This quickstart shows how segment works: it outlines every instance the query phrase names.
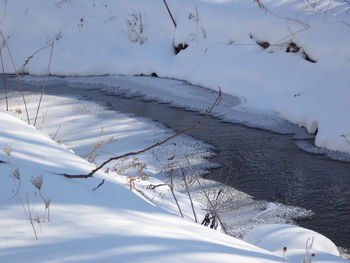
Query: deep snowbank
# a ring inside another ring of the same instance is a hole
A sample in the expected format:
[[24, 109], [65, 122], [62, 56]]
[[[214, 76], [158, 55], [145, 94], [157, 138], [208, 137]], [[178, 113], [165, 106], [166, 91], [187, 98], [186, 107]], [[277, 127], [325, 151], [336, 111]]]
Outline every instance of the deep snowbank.
[[288, 225], [272, 224], [255, 228], [248, 232], [244, 238], [245, 241], [263, 248], [296, 262], [306, 262], [302, 260], [310, 259], [310, 262], [330, 262], [336, 259], [339, 254], [338, 250], [334, 243], [323, 235], [307, 229], [300, 227]]
[[[109, 73], [130, 75], [156, 72], [159, 76], [181, 79], [214, 89], [221, 85], [223, 92], [239, 96], [246, 107], [265, 112], [276, 113], [292, 122], [305, 127], [311, 133], [317, 132], [315, 145], [336, 151], [350, 152], [350, 122], [347, 114], [350, 110], [348, 100], [350, 93], [350, 51], [348, 43], [350, 43], [348, 5], [345, 1], [284, 1], [277, 4], [273, 1], [263, 1], [268, 11], [261, 9], [250, 1], [216, 1], [212, 0], [188, 1], [168, 1], [178, 26], [174, 28], [162, 1], [106, 1], [80, 0], [51, 2], [42, 0], [26, 1], [12, 0], [5, 5], [1, 2], [1, 9], [5, 15], [0, 25], [14, 56], [15, 62], [20, 71], [46, 75], [50, 48], [40, 51], [23, 67], [27, 58], [40, 48], [55, 41], [51, 73], [62, 75], [96, 75]], [[5, 72], [13, 72], [8, 53], [4, 47], [3, 52]], [[175, 55], [173, 44], [188, 43], [188, 48]], [[266, 50], [255, 43], [259, 41], [271, 44]], [[312, 63], [304, 59], [306, 54], [318, 63]]]
[[[185, 262], [281, 262], [280, 257], [244, 242], [180, 218], [146, 202], [115, 179], [99, 174], [108, 180], [98, 191], [91, 191], [100, 181], [97, 177], [86, 180], [69, 180], [56, 173], [86, 173], [94, 166], [75, 155], [45, 135], [10, 114], [0, 111], [0, 161], [0, 169], [1, 175], [0, 182], [0, 229], [0, 258], [2, 262], [121, 262], [177, 262], [181, 260]], [[36, 241], [28, 218], [31, 218], [39, 239]], [[50, 216], [45, 206], [50, 199]], [[34, 184], [41, 178], [42, 183], [39, 188]], [[165, 197], [164, 204], [169, 204]], [[167, 210], [172, 211], [170, 205]]]
[[[6, 262], [116, 262], [176, 262], [180, 261], [189, 262], [283, 262], [282, 257], [275, 254], [204, 227], [193, 223], [193, 218], [188, 199], [184, 194], [176, 193], [186, 219], [178, 217], [176, 207], [167, 190], [151, 191], [146, 187], [151, 183], [155, 184], [163, 182], [151, 177], [147, 180], [136, 181], [136, 187], [147, 200], [137, 197], [138, 191], [129, 191], [126, 175], [98, 173], [96, 177], [104, 177], [106, 181], [101, 188], [91, 191], [102, 181], [98, 178], [69, 180], [57, 174], [64, 173], [80, 174], [89, 172], [94, 166], [66, 149], [59, 142], [63, 141], [82, 155], [94, 148], [95, 144], [114, 136], [118, 140], [107, 145], [99, 150], [95, 160], [104, 159], [114, 153], [121, 153], [148, 144], [155, 139], [166, 135], [163, 131], [127, 116], [104, 112], [103, 117], [99, 113], [102, 107], [90, 102], [82, 103], [72, 98], [46, 96], [42, 106], [42, 113], [38, 120], [38, 127], [54, 137], [58, 142], [52, 140], [46, 135], [21, 121], [14, 116], [4, 112], [0, 112], [0, 197], [0, 242], [0, 260]], [[263, 245], [275, 246], [275, 239], [280, 240], [294, 235], [294, 245], [299, 247], [304, 245], [306, 235], [297, 235], [297, 241], [294, 230], [269, 229], [270, 233], [275, 233], [273, 240], [265, 240]], [[331, 241], [323, 242], [322, 250], [326, 253], [318, 254], [313, 262], [347, 262], [328, 253], [337, 254], [336, 249]], [[38, 97], [27, 94], [30, 117], [35, 113]], [[18, 116], [22, 116], [21, 106], [15, 106], [20, 98], [11, 96], [11, 111]], [[201, 162], [207, 153], [194, 150], [190, 157], [192, 161]], [[197, 146], [195, 142], [180, 138], [177, 143], [187, 145], [179, 149], [190, 149]], [[288, 262], [297, 263], [303, 256], [301, 251], [296, 257], [292, 254], [287, 256]], [[32, 218], [39, 240], [35, 240], [28, 216]], [[146, 171], [151, 175], [158, 170], [151, 161]], [[197, 215], [204, 217], [204, 212], [196, 202]], [[43, 181], [39, 191], [34, 182], [38, 182], [38, 177]], [[255, 241], [261, 237], [259, 233], [250, 235]], [[141, 161], [147, 160], [151, 156], [141, 155]], [[45, 206], [49, 199], [50, 217]]]

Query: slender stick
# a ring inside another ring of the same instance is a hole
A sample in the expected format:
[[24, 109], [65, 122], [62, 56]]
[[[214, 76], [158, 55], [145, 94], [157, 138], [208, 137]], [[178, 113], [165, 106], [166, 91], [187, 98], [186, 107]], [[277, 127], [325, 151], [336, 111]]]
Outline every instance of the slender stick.
[[[21, 204], [22, 207], [24, 211], [25, 215], [30, 223], [34, 233], [36, 241], [37, 239], [38, 241], [37, 233], [35, 227], [33, 223], [33, 219], [31, 213], [29, 202], [28, 193], [27, 195], [27, 209], [25, 206], [22, 200], [19, 195], [17, 198]], [[27, 210], [28, 208], [28, 212]]]
[[47, 45], [43, 47], [42, 47], [35, 51], [32, 55], [27, 58], [22, 66], [23, 69], [35, 55], [41, 51], [52, 46], [52, 43]]
[[173, 185], [173, 170], [171, 170], [170, 175], [170, 184], [169, 188], [170, 188], [172, 194], [178, 208], [179, 212], [182, 218], [183, 217], [184, 217], [181, 209], [175, 194], [174, 192]]
[[188, 194], [191, 205], [192, 210], [193, 212], [194, 218], [196, 223], [198, 223], [197, 217], [196, 214], [194, 207], [194, 206], [190, 193], [189, 188], [187, 182], [186, 175], [184, 169], [181, 169], [183, 178], [185, 185], [187, 193]]
[[92, 189], [92, 191], [95, 191], [96, 190], [104, 184], [105, 180], [104, 178], [97, 186]]
[[62, 124], [60, 124], [56, 131], [55, 135], [53, 136], [52, 140], [56, 140], [55, 139], [60, 129]]
[[164, 3], [169, 14], [171, 18], [175, 28], [177, 27], [177, 25], [173, 16], [166, 1], [167, 0], [163, 0], [163, 4]]
[[29, 220], [35, 235], [36, 240], [38, 240], [38, 239], [35, 227], [34, 228], [33, 220], [31, 212], [29, 202], [29, 198], [27, 193], [27, 202], [28, 216], [28, 220]]
[[43, 86], [42, 85], [41, 93], [38, 105], [34, 122], [34, 126], [35, 126], [37, 121], [38, 115], [40, 108], [44, 91], [46, 87], [48, 80], [48, 76], [49, 78], [51, 64], [53, 51], [55, 42], [52, 42], [51, 47], [49, 61], [48, 68], [47, 72], [46, 79]]
[[2, 69], [3, 80], [4, 84], [5, 97], [6, 101], [6, 111], [8, 111], [9, 110], [8, 101], [7, 87], [7, 83], [5, 75], [5, 72], [3, 60], [2, 51], [1, 46], [0, 48], [0, 57]]
[[9, 54], [10, 58], [14, 71], [15, 74], [18, 80], [19, 86], [19, 90], [21, 94], [25, 108], [26, 113], [27, 117], [27, 121], [29, 125], [30, 123], [30, 122], [28, 110], [27, 105], [24, 94], [23, 86], [21, 80], [20, 80], [18, 72], [16, 68], [12, 54], [10, 49], [8, 45], [5, 37], [2, 31], [0, 29], [0, 33], [3, 39], [3, 41], [7, 50]]

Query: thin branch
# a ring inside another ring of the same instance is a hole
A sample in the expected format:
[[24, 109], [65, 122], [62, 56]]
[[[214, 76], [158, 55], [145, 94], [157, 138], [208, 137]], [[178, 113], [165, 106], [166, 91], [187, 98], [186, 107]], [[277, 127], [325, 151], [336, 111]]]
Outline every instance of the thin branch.
[[167, 186], [169, 185], [165, 183], [156, 185], [150, 184], [148, 187], [148, 189], [153, 189], [151, 190], [158, 188], [156, 187]]
[[131, 156], [137, 155], [148, 151], [153, 149], [164, 144], [173, 139], [179, 136], [187, 133], [201, 126], [207, 119], [214, 108], [216, 106], [220, 103], [222, 96], [222, 92], [220, 86], [219, 89], [218, 95], [215, 101], [214, 102], [206, 111], [203, 118], [190, 127], [186, 129], [179, 131], [163, 140], [145, 148], [138, 151], [125, 153], [125, 154], [109, 158], [90, 172], [91, 173], [79, 175], [61, 174], [59, 174], [68, 178], [87, 178], [92, 177], [95, 173], [101, 169], [106, 165], [112, 161], [118, 160], [124, 158]]
[[7, 84], [7, 83], [5, 75], [4, 63], [3, 62], [2, 50], [0, 47], [0, 57], [2, 69], [3, 80], [4, 84], [5, 99], [6, 101], [6, 111], [8, 111], [9, 110], [8, 101]]
[[285, 20], [294, 22], [299, 24], [308, 29], [312, 27], [308, 24], [297, 19], [292, 18], [288, 17], [285, 17], [277, 14], [273, 12], [269, 9], [265, 7], [264, 10], [269, 13], [272, 14], [272, 15]]
[[5, 0], [4, 3], [4, 11], [1, 18], [0, 19], [0, 24], [3, 22], [6, 16], [7, 12], [7, 0]]
[[47, 85], [48, 79], [50, 72], [51, 64], [52, 60], [52, 56], [55, 42], [52, 42], [51, 47], [49, 61], [47, 73], [46, 78], [41, 90], [41, 93], [38, 105], [34, 122], [34, 127], [35, 127], [37, 120], [37, 119], [41, 104], [44, 91]]
[[[211, 210], [217, 218], [220, 223], [221, 226], [224, 233], [227, 234], [227, 231], [219, 216], [216, 208], [212, 201], [211, 202], [210, 198], [204, 189], [204, 188], [199, 180], [197, 175], [196, 174], [193, 170], [192, 166], [188, 158], [186, 158], [188, 164], [190, 169], [191, 169], [198, 184], [203, 190], [205, 197], [211, 208]], [[217, 198], [219, 195], [218, 193]]]
[[96, 190], [104, 184], [105, 180], [104, 178], [96, 187], [91, 190], [94, 191]]
[[187, 182], [186, 175], [184, 169], [182, 168], [181, 170], [182, 174], [186, 189], [190, 202], [194, 217], [196, 223], [198, 223], [197, 216], [195, 211], [194, 206], [191, 195], [189, 189]]
[[167, 0], [163, 0], [164, 5], [165, 5], [168, 12], [171, 18], [175, 28], [177, 27], [177, 25], [173, 16], [166, 1]]
[[265, 9], [265, 7], [261, 0], [254, 0], [253, 4], [254, 3], [257, 3], [259, 7], [259, 8], [264, 9]]
[[[260, 8], [264, 10], [272, 15], [285, 20], [294, 22], [298, 23], [304, 27], [306, 28], [310, 28], [311, 26], [304, 22], [300, 21], [300, 20], [288, 17], [285, 17], [273, 12], [264, 5], [261, 0], [254, 0], [254, 3], [258, 3], [259, 7]], [[343, 1], [347, 1], [349, 0], [345, 0]]]
[[173, 170], [171, 170], [170, 175], [170, 183], [169, 187], [170, 189], [176, 204], [178, 209], [181, 216], [182, 217], [184, 217], [181, 209], [175, 194], [173, 186]]
[[16, 68], [12, 54], [10, 49], [8, 45], [5, 37], [1, 29], [0, 32], [0, 33], [3, 39], [3, 41], [7, 50], [9, 54], [10, 58], [14, 71], [15, 74], [18, 80], [19, 86], [19, 90], [22, 96], [23, 102], [24, 104], [27, 117], [27, 121], [29, 125], [30, 123], [30, 122], [28, 110], [27, 105], [24, 94], [23, 86], [19, 76], [18, 72]]
[[53, 136], [52, 140], [55, 140], [56, 137], [62, 125], [63, 124], [60, 124], [56, 131], [55, 135]]
[[22, 66], [23, 69], [35, 55], [41, 51], [52, 46], [52, 42], [51, 44], [49, 44], [35, 51], [32, 55], [27, 58]]
[[27, 202], [28, 216], [28, 220], [29, 220], [31, 225], [34, 232], [34, 234], [37, 241], [38, 239], [35, 227], [34, 228], [33, 220], [30, 207], [29, 202], [29, 198], [27, 193]]
[[350, 27], [350, 24], [344, 21], [342, 21], [343, 25], [344, 23], [345, 25]]

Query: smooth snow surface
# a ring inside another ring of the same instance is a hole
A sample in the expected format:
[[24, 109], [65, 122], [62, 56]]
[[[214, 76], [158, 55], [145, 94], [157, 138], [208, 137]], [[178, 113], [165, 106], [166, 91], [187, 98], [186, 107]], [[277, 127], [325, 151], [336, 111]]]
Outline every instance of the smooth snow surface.
[[[288, 259], [301, 262], [306, 257], [307, 251], [311, 256], [313, 253], [312, 262], [330, 262], [340, 256], [337, 248], [333, 242], [324, 236], [313, 231], [300, 227], [289, 225], [272, 225], [274, 224], [254, 228], [245, 235], [244, 240], [250, 243], [276, 253]], [[286, 251], [282, 251], [284, 247]], [[348, 262], [345, 259], [344, 262]]]
[[[242, 106], [264, 113], [273, 113], [307, 129], [311, 133], [317, 132], [314, 145], [336, 151], [350, 153], [350, 122], [348, 117], [350, 89], [350, 63], [349, 4], [345, 1], [336, 0], [300, 1], [293, 0], [281, 1], [263, 0], [266, 9], [259, 8], [258, 4], [251, 1], [167, 0], [178, 26], [175, 29], [162, 1], [143, 0], [115, 1], [76, 0], [64, 1], [29, 0], [25, 2], [19, 0], [1, 1], [2, 17], [0, 27], [6, 38], [19, 71], [43, 75], [47, 73], [50, 47], [38, 52], [26, 63], [27, 58], [41, 48], [54, 42], [53, 57], [50, 73], [59, 75], [150, 74], [155, 72], [158, 76], [185, 80], [191, 83], [215, 90], [220, 86], [224, 93], [239, 96]], [[8, 51], [3, 49], [5, 72], [13, 72]], [[180, 43], [188, 44], [188, 48], [175, 55], [174, 46]], [[257, 42], [271, 44], [264, 50]], [[305, 60], [306, 53], [309, 61]]]

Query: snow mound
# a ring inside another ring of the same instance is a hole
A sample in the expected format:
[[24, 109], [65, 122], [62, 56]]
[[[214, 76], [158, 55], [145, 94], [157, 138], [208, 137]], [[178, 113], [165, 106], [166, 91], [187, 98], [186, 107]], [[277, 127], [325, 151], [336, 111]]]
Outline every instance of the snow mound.
[[271, 224], [273, 225], [268, 225], [257, 227], [251, 230], [245, 235], [244, 240], [247, 242], [278, 254], [293, 261], [297, 261], [301, 262], [308, 254], [312, 258], [312, 262], [347, 262], [347, 261], [339, 257], [339, 251], [333, 242], [321, 234], [311, 230], [296, 226], [280, 224]]

